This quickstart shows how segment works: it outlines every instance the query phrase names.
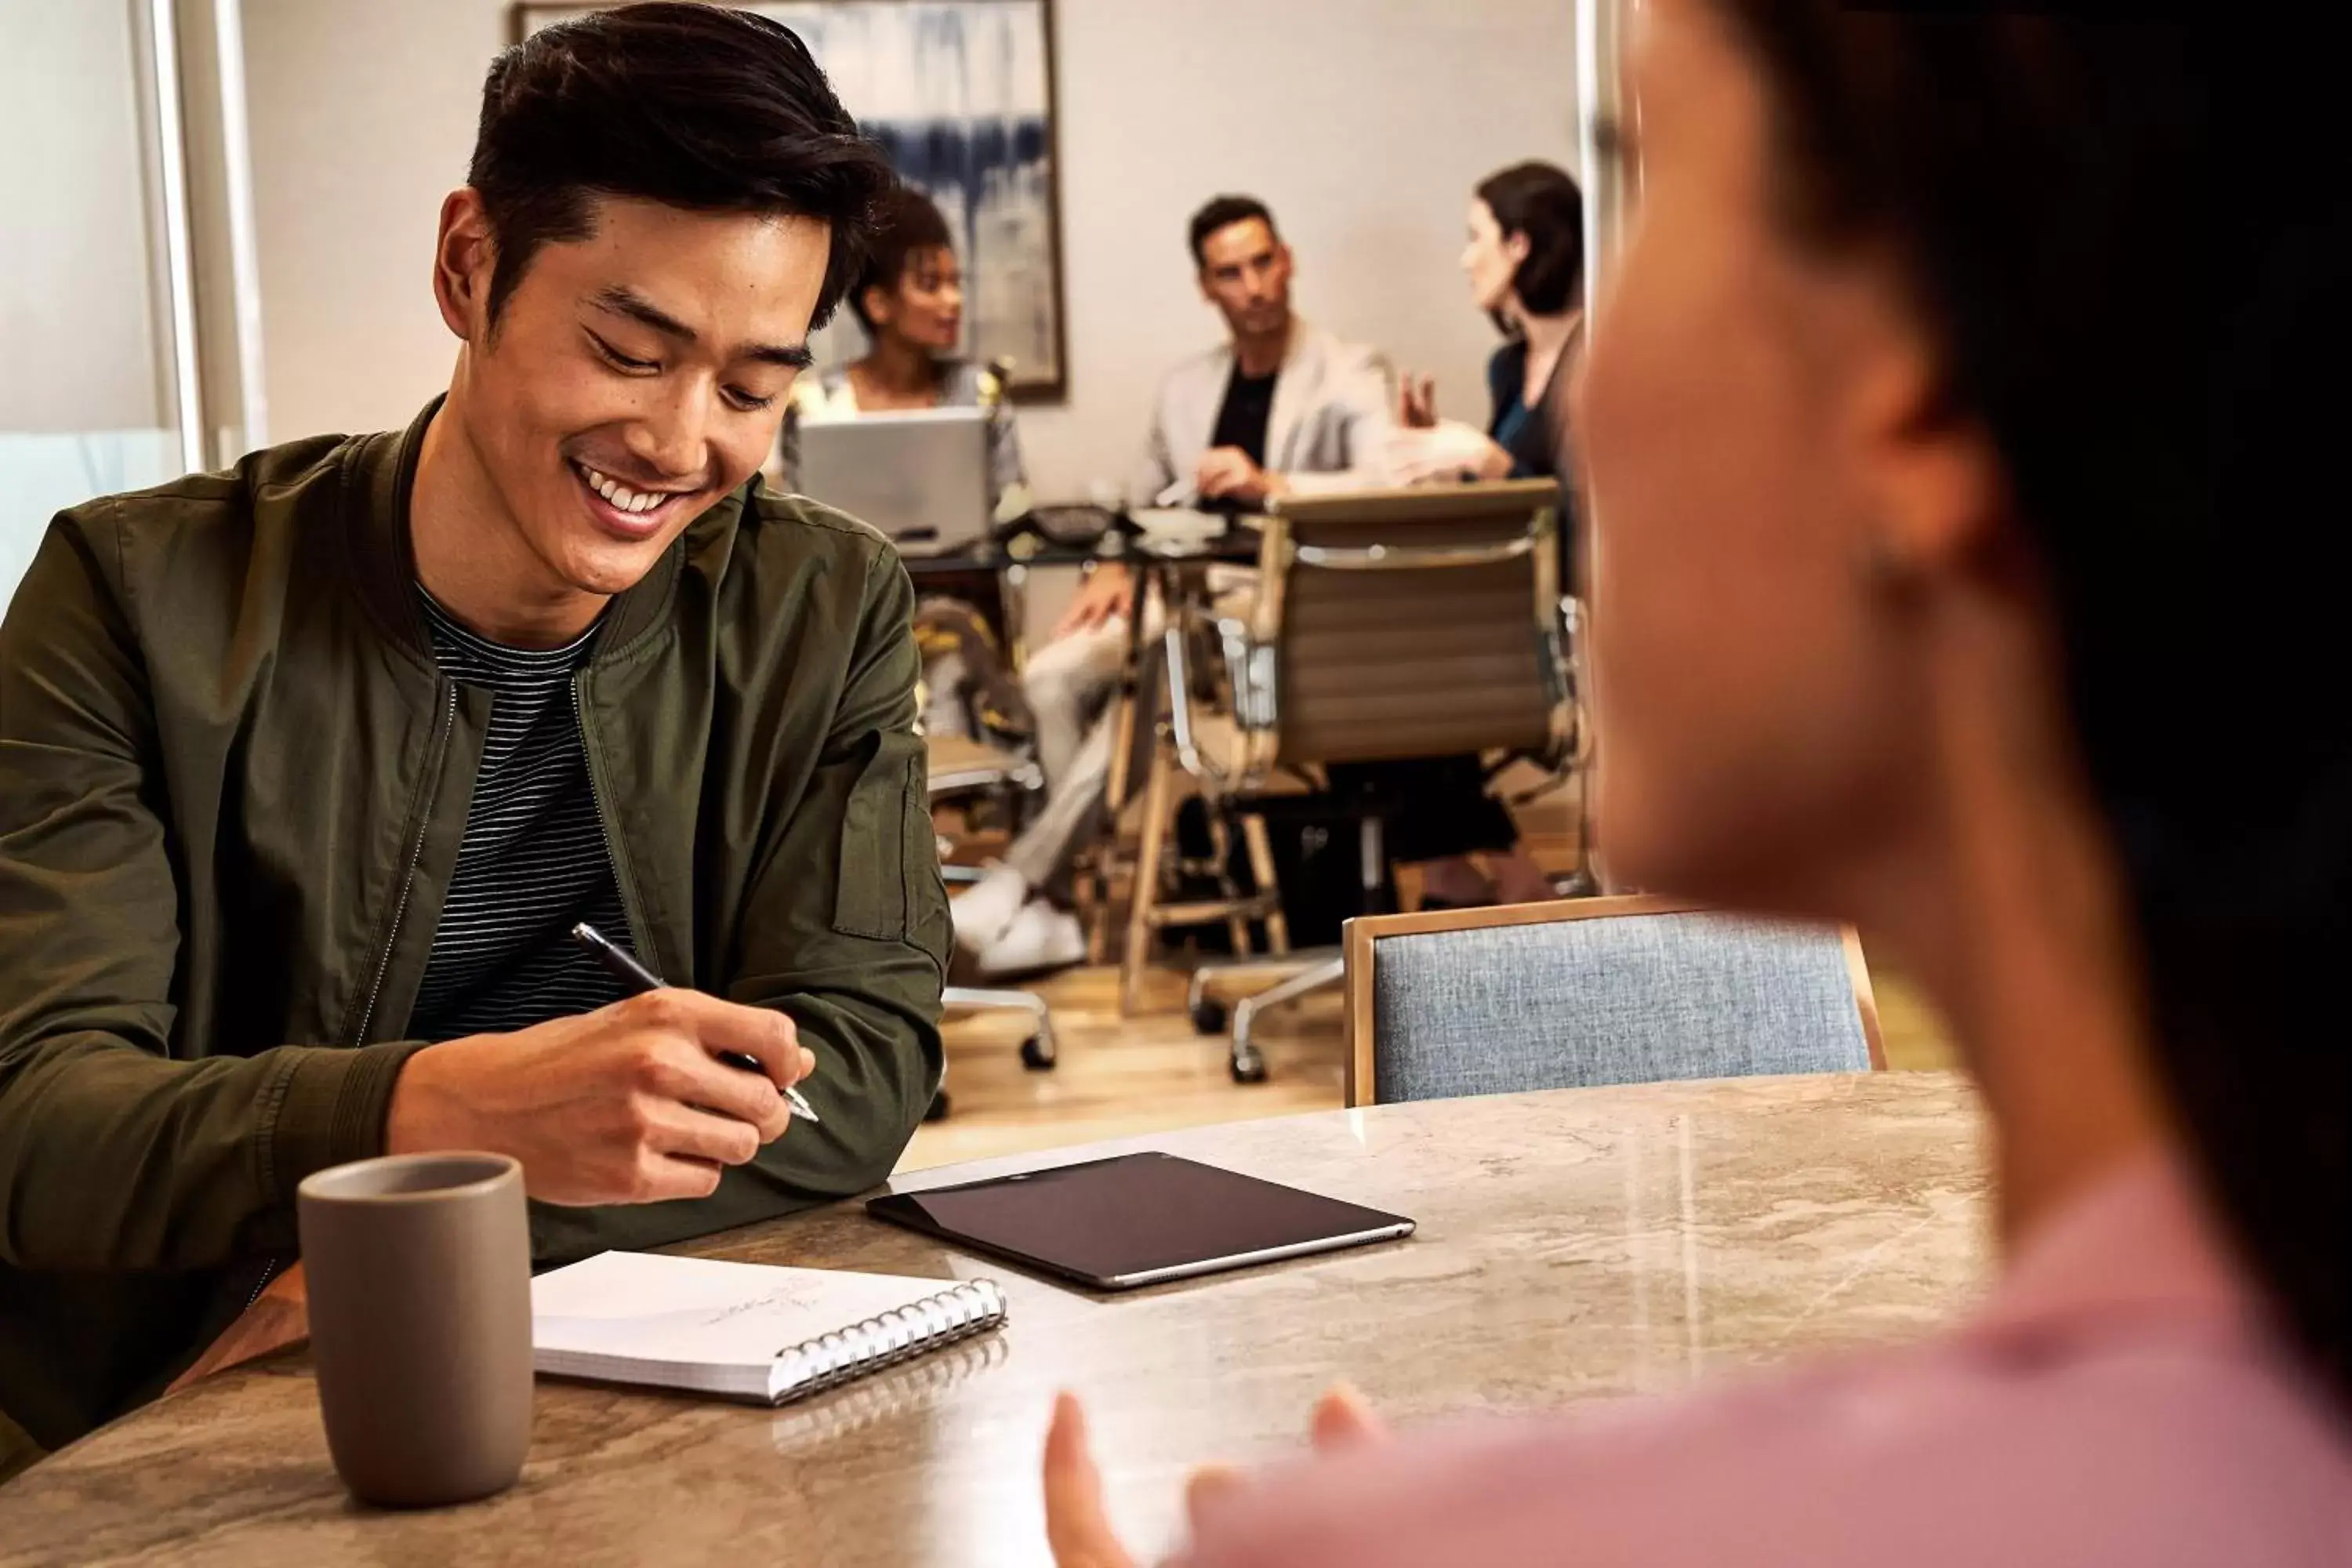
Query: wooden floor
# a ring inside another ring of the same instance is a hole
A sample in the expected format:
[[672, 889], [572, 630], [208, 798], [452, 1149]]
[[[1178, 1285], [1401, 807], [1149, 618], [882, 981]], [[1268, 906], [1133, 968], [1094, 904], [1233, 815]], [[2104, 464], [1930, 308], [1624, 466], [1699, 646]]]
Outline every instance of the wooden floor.
[[[919, 1130], [898, 1167], [905, 1171], [1001, 1154], [1164, 1131], [1182, 1126], [1338, 1108], [1342, 1095], [1340, 999], [1337, 989], [1263, 1016], [1256, 1036], [1270, 1067], [1268, 1081], [1243, 1087], [1230, 1080], [1223, 1037], [1199, 1037], [1183, 1011], [1185, 978], [1172, 970], [1155, 973], [1144, 1012], [1124, 1021], [1118, 1014], [1116, 969], [1090, 966], [1067, 972], [1037, 986], [1053, 1008], [1061, 1061], [1051, 1072], [1029, 1072], [1018, 1058], [1028, 1016], [1003, 1013], [953, 1020], [947, 1029], [951, 1116]], [[1898, 1070], [1946, 1067], [1951, 1060], [1942, 1028], [1916, 992], [1891, 975], [1874, 974], [1890, 1065]]]

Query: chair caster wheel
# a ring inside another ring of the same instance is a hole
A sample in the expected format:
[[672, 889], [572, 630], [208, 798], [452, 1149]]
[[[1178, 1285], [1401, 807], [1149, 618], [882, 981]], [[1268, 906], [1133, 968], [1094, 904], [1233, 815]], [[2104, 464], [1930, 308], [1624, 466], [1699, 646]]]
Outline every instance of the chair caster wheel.
[[1202, 1036], [1221, 1035], [1227, 1027], [1228, 1011], [1225, 1005], [1213, 999], [1204, 998], [1191, 1008], [1190, 1015], [1192, 1023], [1197, 1033]]
[[1268, 1076], [1265, 1063], [1262, 1054], [1253, 1048], [1234, 1054], [1230, 1063], [1230, 1072], [1234, 1081], [1239, 1084], [1254, 1084], [1265, 1082]]
[[1031, 1071], [1045, 1071], [1055, 1068], [1057, 1058], [1055, 1047], [1049, 1039], [1042, 1034], [1033, 1036], [1024, 1040], [1020, 1047], [1020, 1058], [1024, 1068]]
[[939, 1122], [948, 1118], [951, 1110], [951, 1101], [948, 1091], [942, 1089], [936, 1092], [924, 1116], [925, 1122]]

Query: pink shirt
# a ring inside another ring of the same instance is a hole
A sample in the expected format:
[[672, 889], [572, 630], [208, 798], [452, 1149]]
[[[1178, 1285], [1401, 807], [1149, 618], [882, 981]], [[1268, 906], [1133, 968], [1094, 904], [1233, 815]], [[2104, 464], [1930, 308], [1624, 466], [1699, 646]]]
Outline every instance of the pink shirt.
[[2281, 1357], [2250, 1294], [2204, 1230], [2197, 1200], [2173, 1168], [2153, 1160], [2107, 1180], [2044, 1224], [2016, 1256], [1992, 1301], [1952, 1337], [1695, 1398], [1622, 1404], [1528, 1423], [1488, 1424], [1277, 1472], [1210, 1515], [1189, 1568], [1480, 1568], [1556, 1563], [1585, 1568], [1723, 1568], [1764, 1563], [1821, 1568], [2342, 1568], [2352, 1564], [2352, 1433]]

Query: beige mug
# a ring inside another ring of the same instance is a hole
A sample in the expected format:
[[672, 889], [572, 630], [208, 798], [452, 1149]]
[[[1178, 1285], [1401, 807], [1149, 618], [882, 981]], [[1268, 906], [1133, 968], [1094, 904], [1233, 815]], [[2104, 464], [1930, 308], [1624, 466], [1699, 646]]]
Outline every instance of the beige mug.
[[483, 1498], [509, 1487], [520, 1473], [530, 1442], [533, 1385], [529, 1230], [521, 1167], [512, 1157], [488, 1153], [436, 1152], [365, 1160], [315, 1173], [298, 1187], [300, 1248], [308, 1282], [310, 1338], [323, 1424], [334, 1466], [356, 1497], [394, 1508], [440, 1505]]

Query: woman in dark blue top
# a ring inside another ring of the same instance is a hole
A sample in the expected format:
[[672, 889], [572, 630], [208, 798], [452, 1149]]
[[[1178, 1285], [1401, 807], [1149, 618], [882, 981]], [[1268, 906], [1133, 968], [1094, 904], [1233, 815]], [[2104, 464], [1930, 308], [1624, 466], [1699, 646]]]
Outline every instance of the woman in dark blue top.
[[1507, 340], [1488, 363], [1491, 417], [1485, 431], [1436, 416], [1431, 383], [1407, 381], [1391, 463], [1396, 479], [1406, 483], [1445, 478], [1497, 479], [1564, 476], [1558, 451], [1556, 413], [1582, 321], [1583, 235], [1580, 189], [1566, 172], [1549, 163], [1530, 161], [1504, 169], [1480, 184], [1468, 210], [1468, 239], [1461, 258], [1474, 300], [1496, 324]]
[[[1436, 417], [1430, 382], [1407, 380], [1390, 464], [1398, 482], [1560, 476], [1562, 566], [1573, 582], [1570, 489], [1555, 445], [1557, 410], [1581, 319], [1583, 243], [1580, 192], [1570, 175], [1550, 164], [1530, 162], [1506, 168], [1480, 184], [1471, 203], [1463, 263], [1475, 300], [1507, 336], [1487, 367], [1493, 414], [1486, 430]], [[1506, 806], [1487, 792], [1484, 763], [1475, 755], [1338, 766], [1328, 770], [1335, 787], [1363, 787], [1383, 801], [1390, 854], [1399, 863], [1422, 863], [1424, 906], [1530, 901], [1554, 896], [1549, 878], [1517, 846], [1517, 829]]]

